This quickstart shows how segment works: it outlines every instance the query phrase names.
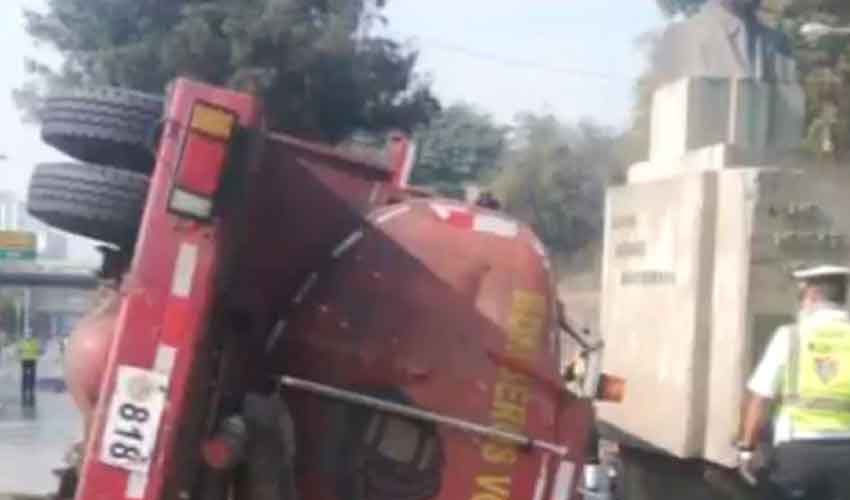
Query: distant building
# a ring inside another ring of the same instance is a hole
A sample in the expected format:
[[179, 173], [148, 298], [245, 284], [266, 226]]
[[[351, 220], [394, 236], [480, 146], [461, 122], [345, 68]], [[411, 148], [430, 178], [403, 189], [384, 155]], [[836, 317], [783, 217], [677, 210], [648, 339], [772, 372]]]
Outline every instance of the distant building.
[[[0, 290], [0, 304], [14, 304], [17, 311], [9, 318], [10, 311], [0, 311], [0, 329], [6, 328], [15, 335], [21, 332], [27, 322], [32, 332], [41, 337], [66, 336], [87, 310], [93, 297], [92, 292], [87, 290], [45, 287], [35, 287], [28, 289], [20, 287], [7, 287]], [[29, 215], [23, 202], [11, 191], [0, 191], [0, 230], [15, 231], [27, 231], [37, 234], [37, 257], [35, 261], [0, 261], [0, 272], [75, 273], [91, 271], [70, 260], [69, 249], [72, 237], [52, 228]], [[24, 313], [27, 303], [30, 309]]]
[[64, 260], [68, 258], [69, 250], [69, 238], [64, 234], [52, 228], [30, 216], [26, 209], [26, 205], [18, 199], [14, 192], [8, 191], [0, 191], [0, 230], [28, 231], [36, 233], [38, 241], [37, 255], [39, 259], [50, 260]]

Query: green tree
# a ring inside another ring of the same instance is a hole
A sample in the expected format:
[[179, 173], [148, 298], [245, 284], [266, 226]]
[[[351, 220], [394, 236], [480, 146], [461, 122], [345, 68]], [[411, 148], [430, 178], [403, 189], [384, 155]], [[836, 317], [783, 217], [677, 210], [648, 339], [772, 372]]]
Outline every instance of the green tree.
[[414, 136], [418, 146], [418, 158], [411, 180], [413, 184], [427, 186], [446, 194], [453, 194], [461, 191], [465, 182], [484, 182], [496, 172], [505, 149], [507, 128], [496, 125], [491, 117], [466, 104], [455, 104], [445, 109], [431, 121], [430, 125], [419, 128]]
[[617, 153], [617, 137], [606, 129], [587, 121], [571, 126], [566, 126], [550, 115], [525, 114], [518, 117], [510, 149], [506, 156], [502, 169], [493, 185], [498, 196], [504, 201], [506, 210], [532, 225], [537, 233], [552, 250], [566, 255], [601, 237], [605, 189], [611, 179], [619, 174], [621, 165]]
[[808, 132], [804, 146], [821, 160], [846, 162], [850, 156], [850, 42], [846, 37], [826, 37], [814, 42], [804, 39], [799, 33], [803, 23], [815, 21], [833, 25], [845, 25], [850, 23], [850, 3], [834, 0], [793, 0], [782, 13], [782, 22], [787, 32], [791, 33], [803, 83], [807, 97]]
[[660, 9], [667, 15], [672, 15], [680, 13], [689, 14], [694, 12], [707, 0], [657, 0], [657, 3]]
[[[762, 5], [761, 10], [770, 17], [774, 17], [782, 11], [790, 4], [794, 3], [799, 5], [808, 4], [809, 8], [813, 7], [826, 6], [831, 9], [831, 5], [845, 4], [840, 0], [762, 0]], [[690, 15], [696, 12], [702, 4], [706, 3], [709, 0], [655, 0], [661, 11], [667, 15], [683, 14]]]
[[39, 61], [28, 62], [33, 79], [16, 93], [21, 106], [35, 107], [39, 96], [54, 86], [113, 85], [160, 93], [174, 76], [187, 76], [218, 85], [229, 85], [262, 93], [272, 127], [311, 138], [338, 141], [355, 130], [382, 131], [392, 128], [410, 129], [427, 120], [439, 107], [426, 82], [414, 70], [418, 55], [390, 39], [374, 35], [373, 25], [386, 22], [381, 13], [386, 0], [147, 0], [48, 0], [46, 12], [25, 11], [26, 28], [35, 41], [53, 47], [62, 57], [63, 63], [56, 71]]

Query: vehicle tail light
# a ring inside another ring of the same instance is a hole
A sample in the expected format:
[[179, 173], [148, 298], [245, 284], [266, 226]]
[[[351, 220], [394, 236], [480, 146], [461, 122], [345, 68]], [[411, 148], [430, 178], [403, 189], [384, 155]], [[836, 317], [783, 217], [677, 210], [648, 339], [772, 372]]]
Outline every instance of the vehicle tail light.
[[625, 379], [606, 374], [602, 374], [598, 383], [596, 396], [596, 400], [619, 403], [622, 402], [625, 396], [626, 384]]
[[218, 433], [213, 437], [203, 442], [201, 451], [204, 461], [209, 467], [219, 470], [229, 469], [241, 461], [243, 456], [247, 438], [247, 431], [245, 422], [240, 417], [231, 417], [223, 423]]
[[203, 102], [199, 102], [194, 105], [182, 148], [174, 185], [169, 202], [169, 209], [173, 212], [190, 217], [205, 220], [212, 216], [214, 196], [218, 188], [227, 162], [231, 144], [237, 123], [237, 116], [229, 111]]

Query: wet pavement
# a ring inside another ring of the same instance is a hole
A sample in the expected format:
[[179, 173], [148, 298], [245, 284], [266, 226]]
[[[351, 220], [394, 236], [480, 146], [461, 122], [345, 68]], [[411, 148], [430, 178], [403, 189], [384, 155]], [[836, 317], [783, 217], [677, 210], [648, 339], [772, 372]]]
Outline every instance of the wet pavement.
[[50, 344], [38, 367], [38, 376], [41, 387], [37, 392], [36, 407], [32, 409], [22, 409], [20, 402], [20, 370], [17, 360], [8, 352], [0, 353], [0, 500], [5, 493], [39, 495], [55, 492], [58, 482], [52, 470], [63, 465], [63, 456], [72, 444], [79, 439], [82, 429], [82, 421], [72, 402], [70, 395], [56, 381], [62, 380], [62, 369], [61, 356], [55, 344]]

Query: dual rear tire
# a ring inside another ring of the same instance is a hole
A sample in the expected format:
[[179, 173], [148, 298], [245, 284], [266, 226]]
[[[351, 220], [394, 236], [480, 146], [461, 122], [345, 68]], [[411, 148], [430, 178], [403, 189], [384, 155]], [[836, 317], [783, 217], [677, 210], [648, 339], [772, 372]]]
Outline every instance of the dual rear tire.
[[42, 115], [42, 140], [79, 162], [53, 163], [37, 165], [31, 179], [27, 201], [28, 212], [45, 223], [58, 229], [126, 249], [132, 249], [140, 226], [155, 160], [154, 144], [163, 109], [163, 101], [161, 97], [115, 88], [104, 88], [91, 90], [67, 92], [51, 96], [46, 100]]

